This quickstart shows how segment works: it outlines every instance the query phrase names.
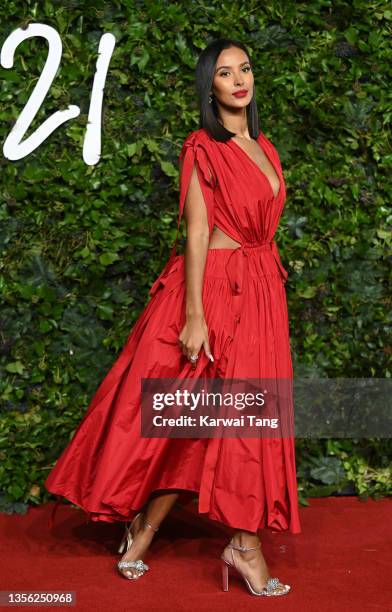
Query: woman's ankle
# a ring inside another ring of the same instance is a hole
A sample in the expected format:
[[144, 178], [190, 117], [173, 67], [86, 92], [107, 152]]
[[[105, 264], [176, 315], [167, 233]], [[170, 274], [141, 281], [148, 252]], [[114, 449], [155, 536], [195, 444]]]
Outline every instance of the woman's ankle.
[[249, 547], [257, 547], [260, 542], [258, 535], [254, 533], [245, 531], [238, 531], [233, 535], [232, 540], [234, 544], [238, 546]]

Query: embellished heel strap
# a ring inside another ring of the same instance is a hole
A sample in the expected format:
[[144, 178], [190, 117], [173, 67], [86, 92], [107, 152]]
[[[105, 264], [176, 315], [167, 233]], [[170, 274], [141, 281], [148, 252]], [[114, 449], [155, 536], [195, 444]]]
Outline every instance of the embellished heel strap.
[[122, 569], [129, 568], [134, 568], [142, 572], [149, 570], [149, 566], [146, 564], [140, 559], [133, 561], [119, 561], [117, 565], [120, 570]]

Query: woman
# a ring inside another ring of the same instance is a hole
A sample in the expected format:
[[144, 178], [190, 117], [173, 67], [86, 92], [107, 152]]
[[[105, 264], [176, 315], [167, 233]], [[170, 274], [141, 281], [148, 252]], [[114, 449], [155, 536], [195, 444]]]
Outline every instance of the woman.
[[180, 156], [180, 209], [178, 228], [184, 211], [187, 230], [185, 255], [176, 255], [176, 241], [167, 265], [150, 289], [151, 299], [132, 329], [124, 349], [101, 384], [73, 438], [44, 483], [48, 490], [80, 506], [92, 520], [133, 522], [126, 528], [119, 552], [128, 546], [117, 568], [128, 579], [140, 578], [149, 567], [142, 562], [154, 535], [180, 494], [195, 492], [199, 493], [199, 512], [234, 529], [234, 534], [221, 555], [223, 587], [227, 591], [227, 570], [232, 566], [240, 573], [252, 595], [285, 595], [291, 588], [270, 577], [257, 534], [262, 527], [301, 533], [298, 512], [294, 438], [143, 438], [140, 434], [140, 382], [142, 378], [199, 378], [202, 374], [212, 378], [259, 377], [293, 379], [285, 291], [286, 274], [273, 238], [285, 201], [285, 186], [278, 154], [271, 142], [259, 131], [251, 60], [245, 46], [237, 41], [221, 39], [212, 42], [200, 55], [195, 73], [201, 111], [201, 127], [186, 138]]

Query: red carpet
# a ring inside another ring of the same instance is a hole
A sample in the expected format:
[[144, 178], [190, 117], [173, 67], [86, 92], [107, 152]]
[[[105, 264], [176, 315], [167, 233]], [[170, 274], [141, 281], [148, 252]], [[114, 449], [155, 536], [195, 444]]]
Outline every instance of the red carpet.
[[[53, 531], [48, 530], [48, 519], [53, 503], [33, 508], [24, 516], [0, 514], [1, 549], [0, 562], [2, 591], [71, 590], [76, 592], [76, 606], [65, 606], [80, 611], [161, 611], [178, 610], [231, 612], [265, 609], [303, 611], [392, 610], [391, 499], [362, 502], [353, 497], [333, 497], [310, 500], [310, 507], [299, 509], [303, 533], [297, 535], [279, 534], [263, 531], [259, 533], [270, 572], [292, 587], [289, 594], [281, 597], [259, 598], [249, 594], [242, 579], [234, 577], [230, 579], [228, 592], [222, 592], [219, 558], [229, 534], [223, 526], [196, 514], [193, 501], [184, 508], [175, 507], [161, 526], [144, 561], [151, 567], [139, 581], [129, 581], [117, 574], [114, 563], [121, 557], [116, 552], [122, 533], [121, 524], [87, 522], [84, 513], [65, 504], [58, 508]], [[43, 609], [37, 606], [28, 606], [23, 609]]]

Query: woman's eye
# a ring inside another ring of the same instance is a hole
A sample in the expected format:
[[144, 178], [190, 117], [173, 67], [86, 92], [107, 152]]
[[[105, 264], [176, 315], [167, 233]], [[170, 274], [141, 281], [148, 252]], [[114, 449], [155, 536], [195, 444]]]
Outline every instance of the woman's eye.
[[[228, 70], [220, 73], [220, 76], [225, 76], [223, 75], [229, 74]], [[251, 67], [249, 66], [247, 66], [242, 69], [248, 71], [251, 70]]]

